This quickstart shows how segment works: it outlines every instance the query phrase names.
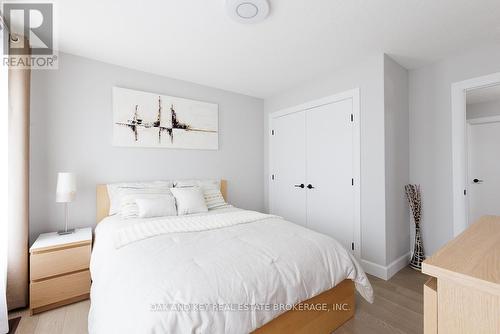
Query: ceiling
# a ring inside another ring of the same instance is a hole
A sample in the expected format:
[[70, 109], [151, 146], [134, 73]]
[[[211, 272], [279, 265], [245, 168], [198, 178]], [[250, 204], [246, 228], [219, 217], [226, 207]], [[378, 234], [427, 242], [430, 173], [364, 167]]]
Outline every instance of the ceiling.
[[497, 100], [500, 100], [500, 85], [495, 85], [489, 87], [477, 89], [472, 90], [467, 92], [466, 99], [468, 105], [481, 103], [490, 102]]
[[373, 54], [385, 52], [405, 67], [412, 69], [443, 58], [477, 45], [494, 41], [500, 43], [500, 0], [269, 0], [271, 8], [269, 17], [259, 24], [247, 25], [235, 22], [226, 15], [225, 0], [55, 0], [56, 6], [55, 22], [58, 30], [58, 48], [62, 51], [165, 76], [189, 81], [263, 98], [268, 97]]

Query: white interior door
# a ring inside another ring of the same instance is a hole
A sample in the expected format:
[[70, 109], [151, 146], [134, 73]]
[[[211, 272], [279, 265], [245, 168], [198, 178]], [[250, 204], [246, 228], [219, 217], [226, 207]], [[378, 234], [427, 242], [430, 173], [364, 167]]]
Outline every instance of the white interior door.
[[307, 111], [306, 118], [306, 137], [307, 183], [306, 187], [310, 187], [307, 191], [307, 223], [308, 227], [331, 236], [344, 245], [347, 249], [351, 249], [351, 244], [354, 240], [354, 208], [355, 194], [353, 184], [353, 124], [351, 120], [351, 115], [353, 111], [352, 98], [314, 108]]
[[305, 111], [290, 114], [273, 119], [272, 126], [274, 133], [271, 137], [271, 157], [273, 168], [272, 173], [274, 178], [270, 183], [271, 196], [270, 209], [271, 213], [281, 216], [288, 220], [306, 226], [306, 220], [305, 158]]
[[484, 215], [500, 215], [500, 120], [496, 122], [477, 124], [469, 124], [469, 147], [468, 151], [469, 165], [469, 224], [471, 224]]

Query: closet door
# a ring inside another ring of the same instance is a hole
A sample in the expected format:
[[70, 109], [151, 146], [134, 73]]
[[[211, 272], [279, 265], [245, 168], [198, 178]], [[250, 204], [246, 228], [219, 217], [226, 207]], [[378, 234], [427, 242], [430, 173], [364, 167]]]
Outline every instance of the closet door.
[[344, 245], [347, 249], [351, 249], [354, 233], [354, 199], [355, 194], [353, 184], [353, 126], [351, 121], [352, 107], [352, 98], [308, 110], [306, 118], [306, 138], [307, 185], [307, 224], [309, 228], [331, 236]]
[[286, 220], [303, 225], [306, 225], [306, 202], [305, 173], [305, 112], [297, 112], [273, 119], [272, 128], [274, 133], [271, 137], [271, 163], [273, 167], [271, 172], [273, 176], [270, 182], [271, 198], [271, 205], [270, 209], [271, 213], [284, 217]]

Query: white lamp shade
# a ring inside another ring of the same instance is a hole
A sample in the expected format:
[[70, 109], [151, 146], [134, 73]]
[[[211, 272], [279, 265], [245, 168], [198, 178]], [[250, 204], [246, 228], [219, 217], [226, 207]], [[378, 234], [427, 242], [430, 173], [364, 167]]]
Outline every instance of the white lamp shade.
[[56, 194], [56, 202], [66, 203], [67, 202], [71, 202], [74, 200], [76, 193], [76, 178], [75, 174], [71, 173], [58, 173], [57, 185]]

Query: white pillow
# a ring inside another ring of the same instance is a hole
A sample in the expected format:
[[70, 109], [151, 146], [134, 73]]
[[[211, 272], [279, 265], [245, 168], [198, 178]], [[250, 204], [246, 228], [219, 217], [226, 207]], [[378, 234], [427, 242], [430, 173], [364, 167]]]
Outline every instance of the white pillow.
[[161, 196], [163, 197], [149, 198], [136, 198], [136, 204], [138, 208], [138, 217], [143, 218], [158, 217], [173, 216], [177, 215], [177, 212], [175, 202], [175, 198], [172, 196]]
[[120, 215], [124, 218], [131, 218], [138, 217], [138, 208], [136, 200], [141, 198], [146, 199], [154, 199], [159, 197], [163, 197], [172, 196], [170, 188], [160, 187], [138, 188], [120, 187], [117, 191], [118, 196], [120, 200], [120, 207], [119, 211]]
[[108, 195], [110, 202], [109, 215], [113, 215], [119, 213], [121, 205], [121, 200], [120, 196], [121, 194], [120, 189], [125, 188], [135, 189], [158, 188], [163, 188], [170, 189], [173, 185], [173, 181], [150, 181], [148, 182], [136, 182], [116, 183], [107, 185]]
[[178, 215], [184, 215], [198, 213], [207, 212], [208, 210], [203, 194], [202, 190], [198, 187], [186, 187], [184, 188], [172, 188], [170, 189], [176, 200], [177, 208]]
[[188, 187], [197, 186], [201, 187], [208, 186], [216, 187], [220, 188], [220, 180], [214, 179], [185, 179], [183, 180], [176, 180], [172, 183], [174, 183], [174, 187]]
[[220, 180], [208, 180], [183, 180], [175, 181], [175, 188], [184, 187], [190, 187], [197, 186], [202, 189], [206, 204], [208, 209], [213, 209], [222, 207], [227, 206], [227, 202], [224, 199], [220, 190]]
[[206, 204], [208, 208], [209, 209], [213, 209], [223, 207], [228, 205], [225, 201], [219, 188], [209, 187], [204, 187], [203, 189], [203, 193]]

